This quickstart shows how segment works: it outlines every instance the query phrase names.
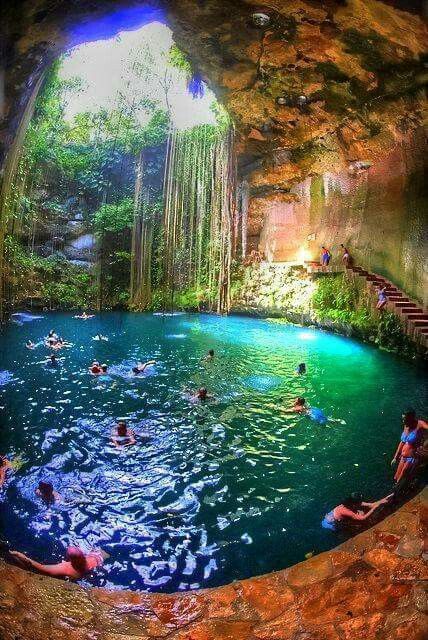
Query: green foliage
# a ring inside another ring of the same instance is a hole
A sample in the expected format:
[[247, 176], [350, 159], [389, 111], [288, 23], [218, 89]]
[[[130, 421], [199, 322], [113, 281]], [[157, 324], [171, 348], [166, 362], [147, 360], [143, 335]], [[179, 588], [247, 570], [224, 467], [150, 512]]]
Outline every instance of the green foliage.
[[103, 204], [96, 212], [94, 218], [94, 223], [96, 231], [98, 234], [102, 235], [108, 232], [118, 233], [132, 227], [134, 215], [134, 205], [131, 198], [125, 198], [117, 204]]
[[349, 80], [349, 78], [336, 64], [331, 61], [324, 62], [317, 63], [316, 70], [324, 76], [325, 80], [329, 80], [341, 83]]
[[174, 305], [176, 309], [183, 310], [199, 310], [208, 299], [208, 291], [204, 288], [190, 287], [182, 291], [177, 292], [174, 297]]
[[375, 342], [381, 347], [388, 350], [399, 352], [403, 354], [412, 355], [414, 351], [414, 345], [408, 336], [404, 333], [402, 324], [397, 315], [388, 311], [384, 311], [379, 317]]
[[350, 28], [343, 33], [342, 37], [347, 52], [354, 54], [361, 55], [364, 67], [369, 70], [377, 72], [383, 70], [386, 65], [385, 55], [387, 47], [389, 43], [384, 37], [372, 30], [368, 31], [367, 33], [363, 33], [354, 28]]
[[343, 327], [349, 327], [356, 335], [365, 340], [375, 343], [381, 348], [399, 353], [408, 357], [415, 357], [417, 349], [405, 332], [399, 317], [394, 313], [387, 311], [380, 313], [373, 309], [373, 302], [364, 285], [349, 279], [346, 275], [324, 276], [318, 280], [318, 287], [312, 298], [312, 302], [316, 317], [319, 321], [329, 321]]
[[9, 282], [13, 285], [14, 295], [14, 303], [18, 305], [25, 302], [29, 299], [36, 299], [53, 308], [65, 309], [90, 308], [94, 306], [95, 296], [95, 290], [90, 273], [70, 263], [62, 255], [54, 255], [48, 258], [43, 258], [26, 250], [13, 236], [6, 236], [5, 241], [6, 274]]
[[173, 67], [183, 71], [186, 75], [190, 76], [192, 72], [190, 63], [185, 54], [181, 52], [179, 48], [173, 43], [169, 51], [168, 59], [168, 63]]

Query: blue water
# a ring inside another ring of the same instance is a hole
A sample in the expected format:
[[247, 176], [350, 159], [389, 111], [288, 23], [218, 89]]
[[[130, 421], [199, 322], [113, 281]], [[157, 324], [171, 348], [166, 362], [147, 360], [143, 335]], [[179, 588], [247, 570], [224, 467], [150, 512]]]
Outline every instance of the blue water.
[[[169, 591], [212, 586], [282, 568], [339, 543], [335, 533], [320, 527], [322, 516], [352, 490], [362, 490], [368, 499], [383, 496], [391, 487], [390, 461], [400, 434], [400, 412], [410, 404], [423, 414], [426, 409], [426, 377], [423, 371], [395, 357], [349, 339], [314, 330], [290, 327], [250, 318], [199, 315], [155, 316], [147, 314], [107, 313], [87, 321], [52, 313], [37, 321], [8, 325], [0, 338], [0, 452], [19, 462], [2, 493], [0, 535], [12, 546], [44, 562], [61, 558], [65, 546], [72, 542], [86, 549], [101, 548], [110, 555], [103, 568], [88, 580], [95, 585]], [[49, 352], [43, 345], [31, 351], [25, 348], [26, 340], [38, 341], [52, 328], [74, 345], [57, 353], [61, 366], [49, 369], [44, 363]], [[109, 434], [117, 418], [125, 418], [137, 434], [138, 444], [123, 451], [110, 446]], [[330, 419], [325, 426], [305, 416], [284, 413], [296, 396], [304, 396], [311, 406], [321, 409]], [[33, 493], [39, 480], [50, 480], [63, 500], [49, 509]], [[135, 377], [129, 372], [138, 360], [156, 359], [158, 364], [144, 375]], [[104, 379], [92, 377], [86, 369], [94, 358], [110, 366]], [[215, 398], [203, 405], [191, 401], [191, 392], [204, 385]], [[294, 373], [298, 363], [306, 361], [308, 373], [300, 377]], [[217, 354], [212, 362], [200, 361], [211, 347]], [[110, 338], [108, 342], [91, 340], [98, 332]]]

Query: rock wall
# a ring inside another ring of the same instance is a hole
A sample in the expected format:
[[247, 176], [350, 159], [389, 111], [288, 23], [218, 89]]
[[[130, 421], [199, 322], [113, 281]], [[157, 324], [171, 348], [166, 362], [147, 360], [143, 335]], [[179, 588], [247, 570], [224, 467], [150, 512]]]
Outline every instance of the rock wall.
[[[341, 253], [340, 244], [344, 243], [350, 249], [355, 261], [372, 271], [388, 277], [408, 293], [428, 305], [428, 202], [427, 185], [424, 179], [424, 159], [425, 137], [422, 128], [409, 135], [399, 137], [395, 145], [376, 162], [367, 164], [367, 168], [357, 168], [355, 161], [336, 173], [328, 171], [308, 178], [291, 188], [289, 193], [273, 193], [267, 196], [252, 199], [250, 207], [250, 223], [253, 242], [269, 261], [285, 261], [318, 260], [322, 244], [328, 246], [337, 259]], [[259, 173], [253, 177], [253, 184], [259, 186], [269, 179], [269, 172]]]

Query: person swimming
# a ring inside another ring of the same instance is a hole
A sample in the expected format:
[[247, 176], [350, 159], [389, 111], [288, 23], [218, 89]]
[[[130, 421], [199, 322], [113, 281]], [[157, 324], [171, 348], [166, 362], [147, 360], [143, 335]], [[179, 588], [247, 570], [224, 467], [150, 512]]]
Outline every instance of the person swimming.
[[119, 421], [116, 426], [115, 430], [112, 435], [111, 438], [112, 443], [117, 447], [121, 447], [134, 445], [136, 442], [134, 431], [128, 428], [125, 421]]
[[3, 486], [6, 480], [8, 471], [13, 469], [11, 462], [4, 456], [0, 456], [0, 488]]
[[208, 400], [213, 398], [213, 396], [212, 395], [208, 393], [207, 389], [205, 387], [201, 387], [194, 393], [193, 394], [191, 399], [195, 401], [204, 402]]
[[21, 552], [15, 551], [9, 551], [11, 555], [27, 568], [31, 568], [44, 575], [60, 578], [67, 578], [73, 580], [79, 580], [86, 574], [103, 564], [103, 557], [101, 552], [93, 552], [86, 554], [78, 547], [74, 546], [69, 546], [66, 551], [65, 558], [62, 562], [55, 564], [44, 564], [36, 562]]
[[108, 337], [101, 334], [98, 334], [92, 338], [92, 340], [97, 341], [107, 341], [109, 340]]
[[74, 318], [78, 319], [87, 320], [95, 317], [95, 315], [93, 314], [88, 314], [84, 311], [79, 315], [75, 315]]
[[49, 359], [46, 363], [46, 366], [50, 368], [56, 368], [59, 366], [59, 362], [55, 354], [51, 354], [53, 355], [50, 355]]
[[89, 372], [93, 375], [99, 375], [102, 373], [102, 369], [98, 361], [93, 361], [90, 367], [89, 368]]
[[300, 363], [296, 369], [296, 373], [300, 375], [301, 375], [305, 374], [307, 370], [306, 369], [306, 364], [304, 363]]
[[[355, 491], [339, 505], [325, 515], [321, 524], [323, 528], [336, 531], [339, 525], [347, 520], [362, 521], [366, 520], [380, 506], [387, 503], [393, 497], [393, 493], [375, 502], [364, 502], [361, 494]], [[363, 509], [369, 509], [366, 511]]]
[[30, 349], [34, 349], [36, 346], [37, 345], [30, 340], [28, 340], [26, 344], [26, 348]]
[[202, 359], [205, 361], [212, 361], [214, 358], [215, 353], [213, 349], [209, 349], [207, 355]]
[[58, 493], [54, 491], [52, 483], [44, 481], [40, 481], [37, 488], [35, 490], [36, 495], [38, 495], [45, 503], [49, 505], [54, 503], [55, 501], [59, 501], [60, 497]]
[[325, 416], [324, 412], [320, 409], [314, 407], [310, 407], [306, 402], [305, 398], [301, 397], [297, 397], [295, 401], [293, 407], [289, 411], [298, 413], [306, 415], [311, 419], [320, 424], [326, 424], [328, 420], [327, 416]]
[[156, 360], [150, 360], [145, 363], [139, 362], [136, 366], [132, 368], [132, 372], [136, 375], [143, 373], [147, 367], [152, 366], [156, 364]]

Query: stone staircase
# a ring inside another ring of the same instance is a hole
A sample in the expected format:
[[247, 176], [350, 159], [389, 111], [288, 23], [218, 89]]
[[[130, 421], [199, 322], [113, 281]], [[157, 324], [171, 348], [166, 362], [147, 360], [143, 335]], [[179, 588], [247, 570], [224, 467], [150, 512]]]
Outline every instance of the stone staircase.
[[358, 266], [351, 266], [346, 270], [352, 273], [356, 276], [365, 279], [371, 291], [376, 295], [378, 287], [386, 287], [385, 291], [388, 301], [386, 308], [397, 315], [401, 320], [407, 335], [426, 349], [428, 346], [428, 312], [418, 303], [412, 300], [402, 291], [387, 279], [377, 274], [371, 273]]
[[[374, 301], [376, 301], [377, 291], [378, 287], [386, 287], [385, 291], [388, 301], [386, 308], [397, 315], [401, 321], [407, 335], [424, 349], [428, 350], [428, 311], [418, 303], [412, 300], [402, 291], [391, 282], [384, 277], [366, 270], [359, 266], [351, 265], [346, 268], [347, 272], [355, 277], [364, 279], [368, 288], [373, 295]], [[304, 264], [309, 273], [333, 273], [345, 270], [343, 268], [335, 267], [331, 267], [323, 268], [319, 262], [308, 262]]]

